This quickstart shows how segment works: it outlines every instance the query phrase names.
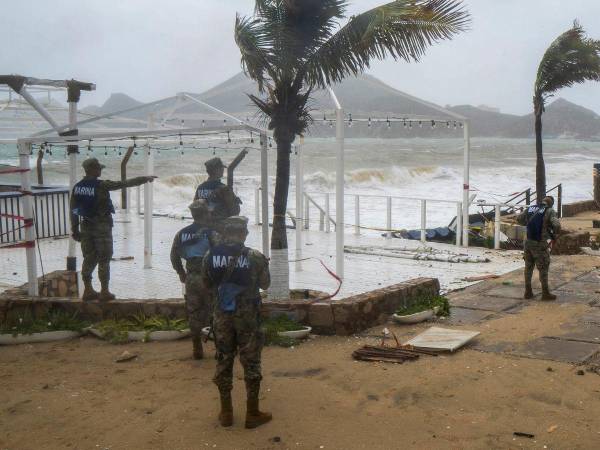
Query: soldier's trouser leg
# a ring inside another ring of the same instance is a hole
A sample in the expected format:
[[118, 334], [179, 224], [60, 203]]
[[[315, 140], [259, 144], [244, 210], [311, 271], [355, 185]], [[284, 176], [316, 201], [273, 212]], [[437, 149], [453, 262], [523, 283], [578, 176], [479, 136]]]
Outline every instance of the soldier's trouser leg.
[[542, 291], [543, 297], [547, 297], [544, 299], [552, 299], [549, 297], [554, 297], [550, 294], [549, 283], [549, 276], [550, 256], [547, 250], [543, 249], [536, 256], [535, 262], [539, 273], [540, 282], [542, 287]]
[[212, 312], [212, 292], [204, 287], [202, 282], [200, 273], [191, 272], [187, 274], [186, 283], [186, 294], [185, 298], [187, 314], [193, 341], [194, 355], [194, 359], [202, 359], [203, 355], [202, 338], [202, 328], [210, 324], [210, 320]]
[[213, 317], [213, 329], [217, 354], [217, 362], [215, 375], [213, 380], [221, 393], [225, 393], [230, 392], [232, 388], [233, 368], [234, 360], [237, 348], [236, 334], [234, 324], [234, 313], [230, 313], [221, 311], [216, 307]]
[[86, 231], [81, 234], [81, 247], [83, 258], [82, 268], [81, 271], [82, 279], [84, 282], [92, 280], [92, 275], [98, 263], [98, 257], [94, 240], [93, 235], [88, 234]]
[[105, 232], [95, 238], [95, 244], [98, 257], [98, 277], [103, 287], [108, 288], [108, 284], [110, 279], [110, 262], [113, 255], [113, 244], [112, 233], [108, 232], [108, 233]]

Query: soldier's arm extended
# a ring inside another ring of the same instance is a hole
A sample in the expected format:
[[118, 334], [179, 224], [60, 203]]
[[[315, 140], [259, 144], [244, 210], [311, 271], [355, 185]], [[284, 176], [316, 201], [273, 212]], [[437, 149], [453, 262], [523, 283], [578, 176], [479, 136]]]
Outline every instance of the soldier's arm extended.
[[261, 253], [257, 251], [252, 251], [254, 259], [256, 259], [257, 272], [258, 278], [257, 276], [258, 285], [260, 289], [264, 290], [268, 289], [271, 283], [269, 267], [269, 262], [267, 258]]
[[182, 262], [179, 252], [180, 232], [178, 232], [175, 237], [171, 248], [170, 257], [171, 263], [174, 270], [176, 271], [180, 278], [180, 280], [185, 280], [186, 273], [184, 268]]
[[103, 180], [101, 183], [102, 187], [108, 191], [112, 191], [117, 190], [128, 187], [133, 187], [137, 186], [142, 185], [148, 182], [151, 182], [157, 177], [153, 176], [142, 176], [128, 179], [124, 181], [119, 181]]
[[526, 207], [516, 218], [518, 224], [521, 225], [527, 225], [528, 219], [528, 215]]

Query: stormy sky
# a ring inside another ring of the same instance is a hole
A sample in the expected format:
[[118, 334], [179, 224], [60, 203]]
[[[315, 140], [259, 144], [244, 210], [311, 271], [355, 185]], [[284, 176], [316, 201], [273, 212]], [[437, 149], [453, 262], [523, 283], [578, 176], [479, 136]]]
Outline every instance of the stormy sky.
[[[252, 12], [253, 0], [54, 0], [3, 1], [0, 19], [0, 72], [61, 79], [74, 78], [97, 83], [97, 91], [82, 96], [82, 104], [102, 104], [112, 92], [125, 92], [142, 102], [170, 96], [179, 91], [202, 92], [240, 71], [239, 55], [232, 33], [236, 12], [247, 14]], [[431, 48], [420, 64], [408, 64], [391, 60], [374, 63], [368, 73], [399, 89], [440, 104], [485, 104], [501, 108], [505, 112], [523, 114], [530, 112], [533, 82], [539, 61], [550, 42], [571, 26], [573, 19], [578, 18], [591, 37], [600, 39], [600, 0], [464, 0], [473, 20], [471, 31]], [[589, 83], [560, 92], [559, 96], [600, 112], [600, 83]], [[351, 0], [350, 14], [358, 13], [385, 2], [381, 0]]]

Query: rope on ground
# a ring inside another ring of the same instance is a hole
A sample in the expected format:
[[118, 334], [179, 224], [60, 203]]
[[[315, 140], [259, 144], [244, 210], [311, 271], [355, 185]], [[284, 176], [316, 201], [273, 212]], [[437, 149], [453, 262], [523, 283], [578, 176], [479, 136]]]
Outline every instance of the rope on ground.
[[28, 168], [26, 169], [14, 167], [15, 168], [0, 170], [0, 175], [15, 173], [22, 173], [30, 171], [31, 169]]
[[24, 241], [16, 243], [0, 246], [0, 249], [24, 248], [35, 248], [35, 241]]
[[304, 258], [295, 260], [288, 260], [289, 263], [297, 262], [301, 262], [311, 260], [317, 260], [331, 277], [333, 277], [338, 283], [337, 288], [333, 294], [322, 297], [316, 299], [322, 301], [331, 299], [337, 295], [341, 289], [343, 281], [335, 272], [328, 268], [326, 264], [319, 258], [315, 257], [308, 257]]

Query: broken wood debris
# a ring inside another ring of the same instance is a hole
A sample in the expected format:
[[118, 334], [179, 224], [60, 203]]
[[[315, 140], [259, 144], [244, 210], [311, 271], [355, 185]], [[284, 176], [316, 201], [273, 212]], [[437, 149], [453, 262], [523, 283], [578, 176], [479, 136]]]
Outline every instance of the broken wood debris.
[[365, 345], [365, 346], [353, 352], [352, 357], [357, 360], [364, 361], [386, 362], [401, 363], [405, 361], [418, 359], [422, 355], [437, 356], [437, 353], [430, 351], [426, 351], [410, 348], [408, 346], [390, 347], [373, 346]]

